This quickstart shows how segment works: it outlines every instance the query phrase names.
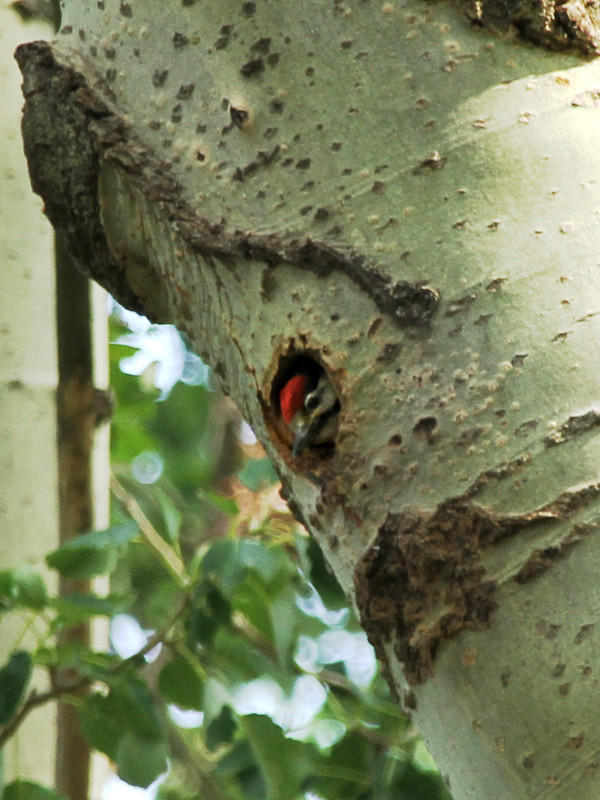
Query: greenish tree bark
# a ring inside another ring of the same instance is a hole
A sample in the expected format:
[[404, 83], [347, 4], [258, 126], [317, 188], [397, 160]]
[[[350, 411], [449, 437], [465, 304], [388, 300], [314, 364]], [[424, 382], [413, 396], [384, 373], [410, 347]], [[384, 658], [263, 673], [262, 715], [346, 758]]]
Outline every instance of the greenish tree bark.
[[[65, 0], [61, 35], [52, 47], [38, 43], [19, 50], [26, 100], [24, 134], [33, 185], [82, 266], [126, 304], [159, 321], [174, 321], [192, 340], [255, 429], [278, 469], [291, 507], [318, 540], [379, 653], [393, 690], [421, 729], [457, 800], [592, 797], [599, 786], [597, 709], [593, 700], [600, 635], [598, 617], [600, 413], [596, 364], [600, 300], [595, 289], [600, 239], [597, 177], [600, 167], [599, 64], [586, 54], [549, 52], [517, 39], [509, 17], [499, 6], [404, 3], [163, 2], [143, 4]], [[276, 400], [283, 375], [297, 357], [313, 358], [327, 370], [342, 400], [340, 431], [332, 453], [309, 452], [293, 461]], [[594, 5], [582, 17], [570, 3], [541, 9], [513, 8], [515, 26], [536, 40], [595, 51]], [[506, 33], [489, 33], [491, 20]]]

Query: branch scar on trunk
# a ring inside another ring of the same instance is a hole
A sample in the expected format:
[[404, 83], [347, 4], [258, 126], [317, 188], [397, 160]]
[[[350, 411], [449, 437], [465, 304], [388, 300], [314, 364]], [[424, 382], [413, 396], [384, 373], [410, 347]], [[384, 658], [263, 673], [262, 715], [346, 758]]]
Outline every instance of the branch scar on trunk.
[[[149, 147], [139, 141], [109, 102], [87, 83], [84, 76], [54, 52], [47, 42], [35, 42], [18, 47], [16, 57], [24, 77], [23, 89], [25, 100], [23, 134], [33, 188], [44, 199], [47, 216], [55, 227], [65, 232], [68, 243], [82, 269], [107, 288], [120, 302], [154, 319], [160, 318], [163, 309], [144, 302], [127, 280], [127, 254], [113, 252], [103, 227], [99, 197], [99, 187], [102, 171], [111, 165], [125, 174], [143, 196], [158, 198], [164, 218], [192, 252], [204, 257], [204, 264], [209, 265], [211, 255], [224, 260], [257, 260], [272, 269], [283, 263], [323, 278], [333, 273], [341, 273], [354, 283], [378, 308], [400, 327], [428, 325], [439, 305], [440, 297], [436, 289], [425, 284], [392, 279], [384, 269], [356, 251], [316, 240], [304, 233], [296, 235], [265, 234], [229, 229], [224, 218], [217, 222], [201, 217], [185, 198], [183, 188], [170, 172], [171, 165], [158, 158]], [[119, 263], [120, 270], [114, 270], [115, 260]], [[139, 247], [134, 254], [139, 261]], [[145, 265], [137, 263], [136, 270]]]
[[[494, 515], [468, 501], [469, 492], [440, 504], [435, 511], [427, 513], [414, 510], [396, 514], [389, 512], [374, 541], [357, 566], [355, 573], [356, 596], [362, 624], [382, 663], [387, 663], [383, 643], [393, 642], [397, 657], [403, 664], [407, 680], [413, 685], [425, 682], [433, 673], [439, 645], [466, 630], [484, 630], [492, 627], [498, 607], [496, 600], [497, 583], [482, 564], [485, 553], [500, 542], [536, 528], [543, 529], [561, 524], [600, 494], [600, 483], [562, 494], [553, 502], [528, 514], [511, 516]], [[554, 562], [565, 557], [576, 544], [594, 529], [594, 524], [573, 523], [557, 543], [543, 547], [533, 547], [528, 558], [515, 571], [511, 579], [520, 584], [533, 580], [551, 568]]]

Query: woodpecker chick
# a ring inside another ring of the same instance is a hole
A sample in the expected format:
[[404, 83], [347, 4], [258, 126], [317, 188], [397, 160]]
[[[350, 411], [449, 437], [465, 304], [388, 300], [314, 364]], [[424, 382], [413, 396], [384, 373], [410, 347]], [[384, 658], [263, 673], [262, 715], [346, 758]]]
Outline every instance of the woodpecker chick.
[[283, 419], [294, 436], [291, 456], [296, 459], [306, 447], [333, 443], [338, 431], [340, 404], [339, 400], [331, 383], [325, 372], [321, 373], [316, 384], [309, 374], [302, 372], [291, 377], [280, 391], [280, 408]]

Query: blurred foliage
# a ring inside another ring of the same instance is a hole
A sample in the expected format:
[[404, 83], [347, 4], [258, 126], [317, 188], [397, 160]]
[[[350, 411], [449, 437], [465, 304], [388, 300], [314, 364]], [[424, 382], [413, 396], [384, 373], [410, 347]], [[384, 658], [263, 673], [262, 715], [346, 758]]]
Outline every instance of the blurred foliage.
[[[228, 400], [204, 385], [177, 384], [163, 401], [152, 384], [151, 367], [140, 377], [125, 376], [117, 365], [132, 349], [117, 343], [111, 347], [112, 382], [118, 405], [112, 425], [114, 506], [111, 528], [86, 534], [47, 555], [47, 564], [64, 575], [80, 577], [111, 575], [110, 593], [51, 597], [40, 574], [24, 568], [0, 572], [0, 614], [18, 614], [25, 629], [36, 629], [39, 645], [30, 653], [16, 641], [13, 654], [0, 671], [0, 721], [9, 731], [29, 709], [27, 692], [33, 663], [48, 670], [55, 697], [78, 705], [82, 730], [91, 746], [108, 755], [122, 780], [144, 788], [162, 775], [158, 796], [167, 800], [199, 798], [242, 800], [450, 800], [425, 751], [375, 670], [374, 655], [316, 545], [307, 537], [279, 497], [274, 471], [258, 445], [242, 445], [238, 432], [241, 421]], [[60, 632], [98, 616], [112, 619], [112, 650], [100, 653], [56, 637]], [[57, 800], [56, 792], [28, 781], [15, 781], [4, 789], [4, 800]], [[117, 632], [124, 629], [127, 653]]]

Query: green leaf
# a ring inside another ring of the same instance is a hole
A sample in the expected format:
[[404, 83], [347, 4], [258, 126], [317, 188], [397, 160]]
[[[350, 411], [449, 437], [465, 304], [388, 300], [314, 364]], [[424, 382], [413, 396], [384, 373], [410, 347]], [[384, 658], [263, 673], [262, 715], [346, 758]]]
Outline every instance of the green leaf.
[[61, 549], [49, 554], [46, 558], [47, 565], [57, 570], [65, 577], [85, 579], [110, 573], [116, 567], [118, 556], [115, 550], [104, 551], [93, 549]]
[[65, 800], [65, 796], [48, 787], [46, 787], [32, 781], [17, 779], [5, 786], [2, 796], [2, 800]]
[[245, 486], [253, 492], [262, 491], [274, 485], [278, 480], [277, 474], [269, 458], [267, 458], [249, 460], [238, 473], [237, 477]]
[[131, 606], [134, 600], [133, 595], [119, 595], [115, 594], [104, 597], [100, 597], [94, 594], [87, 594], [71, 593], [62, 597], [54, 598], [51, 604], [59, 615], [56, 621], [59, 626], [78, 624], [96, 616], [111, 616], [121, 613]]
[[165, 729], [164, 723], [158, 712], [154, 699], [146, 683], [138, 676], [134, 674], [129, 676], [126, 682], [113, 687], [111, 691], [118, 701], [127, 717], [127, 729], [143, 738], [153, 738], [158, 739], [163, 737]]
[[337, 580], [328, 565], [319, 546], [312, 537], [302, 537], [304, 548], [305, 561], [303, 565], [308, 571], [308, 576], [324, 603], [330, 609], [338, 609], [347, 607], [348, 603], [347, 599]]
[[82, 733], [94, 748], [105, 754], [112, 760], [116, 761], [119, 742], [127, 728], [127, 721], [126, 714], [118, 698], [112, 692], [105, 696], [99, 693], [86, 696], [78, 711]]
[[121, 741], [127, 734], [141, 740], [162, 742], [164, 738], [165, 726], [158, 712], [152, 696], [146, 684], [135, 673], [125, 675], [119, 674], [113, 677], [115, 682], [107, 695], [96, 693], [86, 697], [79, 710], [81, 729], [88, 740], [94, 747], [107, 755], [114, 761], [118, 761], [118, 756]]
[[145, 788], [153, 782], [156, 778], [167, 770], [167, 761], [168, 753], [165, 741], [144, 737], [136, 734], [126, 733], [119, 743], [117, 758], [117, 773], [120, 778], [131, 785]]
[[133, 520], [128, 521], [104, 530], [88, 532], [74, 537], [54, 552], [70, 550], [86, 549], [103, 550], [122, 546], [126, 544], [139, 533], [139, 525]]
[[241, 724], [247, 734], [252, 748], [269, 787], [268, 797], [280, 800], [295, 800], [305, 780], [314, 773], [318, 757], [315, 752], [315, 761], [311, 760], [312, 751], [302, 743], [286, 738], [281, 729], [266, 716], [260, 715], [249, 715], [241, 718]]
[[67, 577], [88, 578], [109, 573], [115, 568], [120, 550], [139, 533], [139, 526], [133, 521], [127, 521], [121, 524], [102, 531], [94, 531], [74, 537], [65, 544], [49, 554], [46, 558], [47, 564]]
[[197, 495], [220, 511], [230, 516], [236, 516], [239, 512], [238, 505], [232, 499], [213, 491], [205, 490], [199, 490]]
[[195, 592], [191, 609], [186, 622], [186, 626], [191, 651], [195, 648], [196, 642], [206, 646], [212, 642], [218, 630], [229, 623], [231, 616], [231, 605], [228, 599], [220, 590], [209, 582], [204, 581], [199, 584]]
[[11, 720], [20, 704], [30, 680], [32, 671], [32, 660], [30, 654], [24, 650], [13, 653], [8, 662], [0, 670], [0, 724], [5, 725]]
[[172, 703], [183, 709], [192, 709], [201, 710], [203, 706], [203, 682], [198, 672], [187, 659], [178, 657], [165, 664], [160, 672], [158, 682], [159, 690], [162, 696], [167, 702]]
[[244, 538], [221, 540], [214, 543], [207, 552], [203, 560], [203, 565], [206, 576], [218, 582], [225, 593], [229, 594], [244, 578], [249, 569], [257, 572], [262, 579], [267, 582], [273, 579], [281, 569], [282, 565], [281, 554], [273, 548], [267, 546], [256, 540]]
[[178, 540], [182, 519], [182, 515], [173, 501], [167, 494], [157, 487], [154, 487], [154, 496], [161, 510], [164, 523], [164, 528], [168, 541], [172, 544], [176, 544]]
[[237, 728], [236, 722], [230, 707], [226, 705], [223, 706], [219, 715], [208, 724], [206, 731], [206, 744], [209, 750], [213, 751], [221, 744], [228, 744], [232, 742]]
[[7, 610], [17, 607], [24, 607], [40, 611], [47, 604], [48, 598], [46, 587], [42, 576], [27, 566], [19, 566], [12, 569], [0, 571], [0, 611]]

